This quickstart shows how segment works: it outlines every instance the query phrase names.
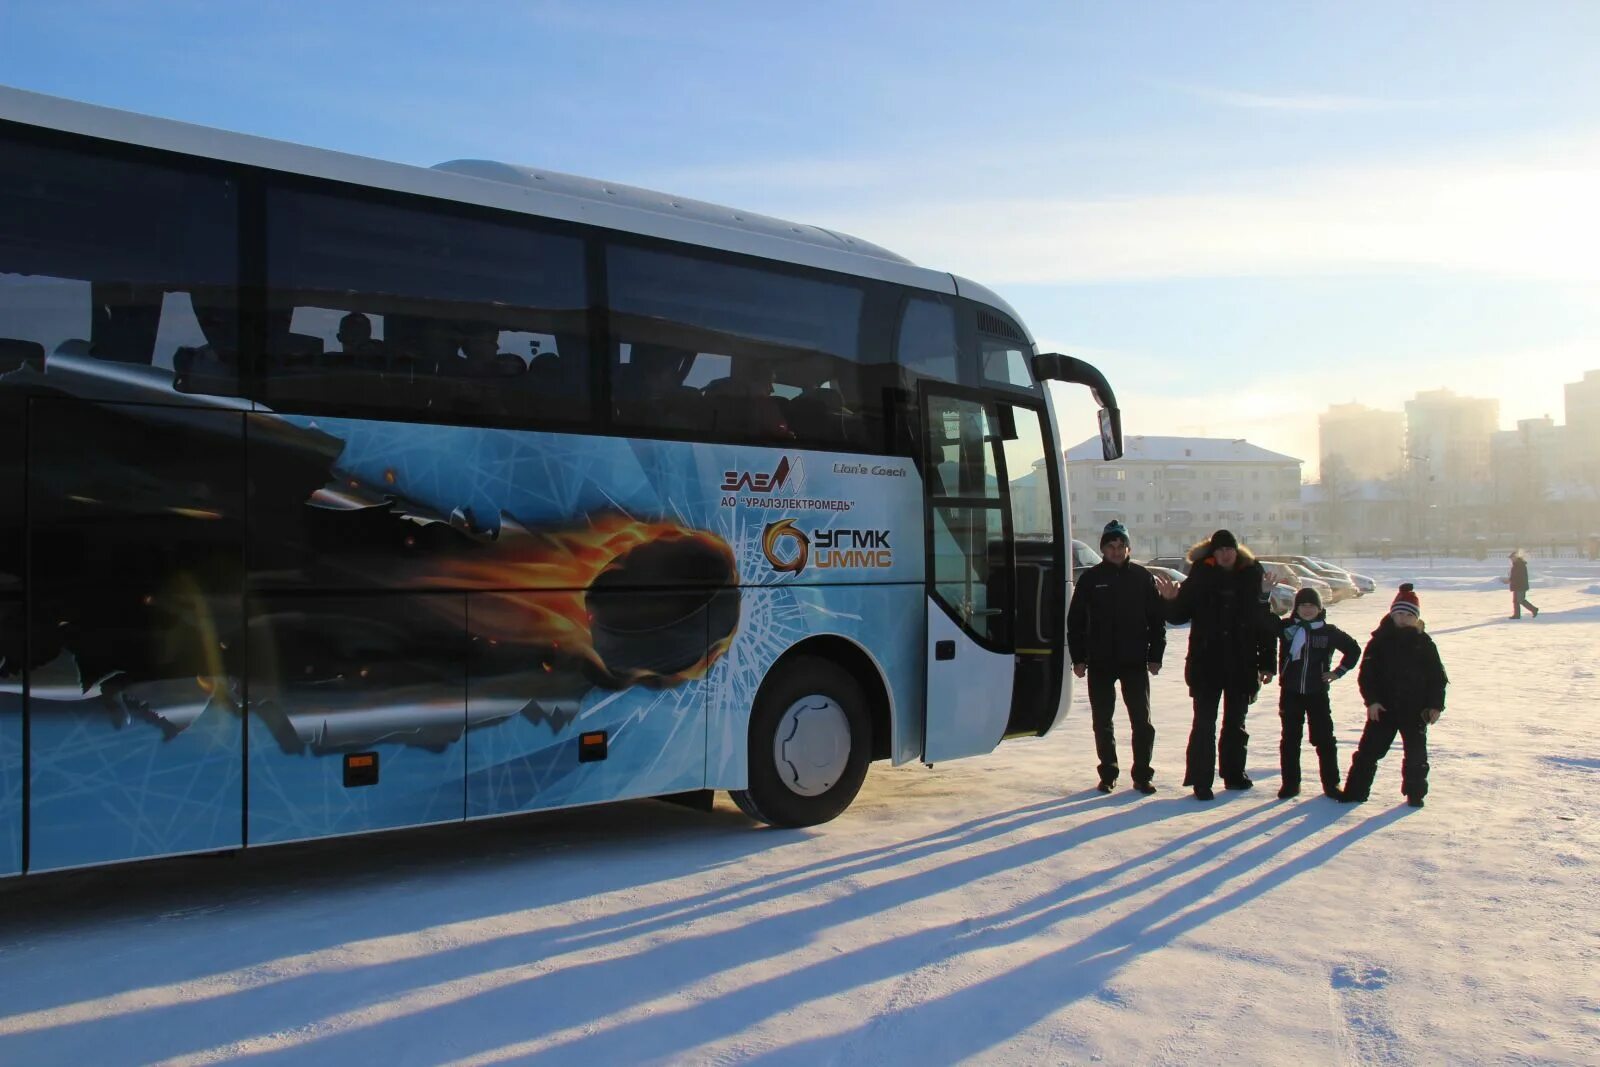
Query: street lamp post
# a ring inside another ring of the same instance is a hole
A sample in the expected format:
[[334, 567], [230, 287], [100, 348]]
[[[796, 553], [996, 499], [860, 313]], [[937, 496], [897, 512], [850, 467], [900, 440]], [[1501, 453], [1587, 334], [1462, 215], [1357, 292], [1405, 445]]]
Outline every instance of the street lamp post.
[[[1154, 539], [1156, 550], [1152, 555], [1158, 556], [1163, 554], [1161, 550], [1166, 533], [1166, 508], [1165, 493], [1163, 484], [1153, 476], [1143, 482], [1151, 491], [1153, 504], [1157, 509], [1156, 513], [1157, 521], [1153, 524], [1159, 529]], [[1177, 550], [1181, 552], [1181, 547]]]
[[[1428, 455], [1407, 450], [1406, 458], [1411, 470], [1413, 485], [1412, 513], [1416, 516], [1416, 524], [1415, 535], [1425, 540], [1429, 539], [1429, 519], [1428, 510], [1433, 506], [1426, 501], [1425, 486], [1432, 478], [1428, 474], [1430, 459]], [[1431, 568], [1431, 542], [1428, 546]]]

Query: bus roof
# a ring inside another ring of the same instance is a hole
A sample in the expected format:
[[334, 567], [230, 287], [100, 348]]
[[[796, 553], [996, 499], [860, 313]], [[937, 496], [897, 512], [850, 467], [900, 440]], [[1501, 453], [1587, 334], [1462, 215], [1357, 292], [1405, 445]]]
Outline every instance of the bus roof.
[[[424, 168], [209, 128], [0, 86], [0, 120], [244, 165], [575, 222], [903, 284], [948, 294], [959, 291], [951, 274], [921, 268], [877, 245], [829, 230], [634, 187], [502, 163], [462, 160]], [[962, 285], [967, 294], [983, 299], [981, 287]]]

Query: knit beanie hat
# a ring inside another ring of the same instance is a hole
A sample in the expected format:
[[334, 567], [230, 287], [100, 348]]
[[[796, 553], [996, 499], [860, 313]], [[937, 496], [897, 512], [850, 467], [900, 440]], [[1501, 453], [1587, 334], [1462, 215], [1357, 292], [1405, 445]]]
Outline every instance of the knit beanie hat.
[[1234, 535], [1226, 529], [1218, 529], [1210, 538], [1210, 548], [1214, 550], [1223, 548], [1238, 549], [1238, 542]]
[[1100, 544], [1102, 548], [1110, 542], [1119, 539], [1124, 545], [1128, 545], [1130, 541], [1127, 529], [1120, 520], [1113, 520], [1104, 527], [1100, 540]]
[[1295, 595], [1294, 605], [1297, 609], [1301, 605], [1309, 603], [1321, 608], [1320, 597], [1316, 589], [1308, 586], [1299, 590]]
[[1412, 583], [1405, 583], [1399, 586], [1399, 590], [1390, 608], [1391, 612], [1398, 611], [1408, 612], [1413, 615], [1420, 616], [1420, 604]]

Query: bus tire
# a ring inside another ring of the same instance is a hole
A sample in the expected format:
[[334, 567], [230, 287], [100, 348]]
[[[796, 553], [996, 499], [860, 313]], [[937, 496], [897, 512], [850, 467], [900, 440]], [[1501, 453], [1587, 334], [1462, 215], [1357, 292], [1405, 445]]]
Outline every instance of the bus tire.
[[844, 811], [859, 792], [867, 771], [872, 746], [871, 723], [866, 697], [854, 676], [830, 661], [812, 656], [799, 656], [788, 662], [763, 684], [752, 710], [749, 733], [747, 789], [732, 791], [732, 800], [751, 818], [780, 827], [803, 827], [828, 822]]

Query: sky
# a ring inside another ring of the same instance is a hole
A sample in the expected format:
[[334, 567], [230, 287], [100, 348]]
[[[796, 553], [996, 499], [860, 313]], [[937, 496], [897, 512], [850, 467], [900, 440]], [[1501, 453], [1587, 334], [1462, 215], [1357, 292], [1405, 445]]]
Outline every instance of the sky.
[[[848, 232], [993, 288], [1017, 309], [1043, 348], [1089, 357], [1117, 388], [1127, 432], [1241, 437], [1316, 464], [1316, 413], [1349, 400], [1395, 409], [1420, 389], [1499, 397], [1502, 425], [1547, 414], [1562, 422], [1562, 384], [1600, 366], [1600, 2], [1087, 3], [573, 3], [126, 3], [9, 1], [0, 7], [0, 83], [95, 103], [412, 164], [487, 157], [655, 188]], [[1093, 435], [1092, 410], [1080, 397], [1066, 407], [1066, 445]]]

